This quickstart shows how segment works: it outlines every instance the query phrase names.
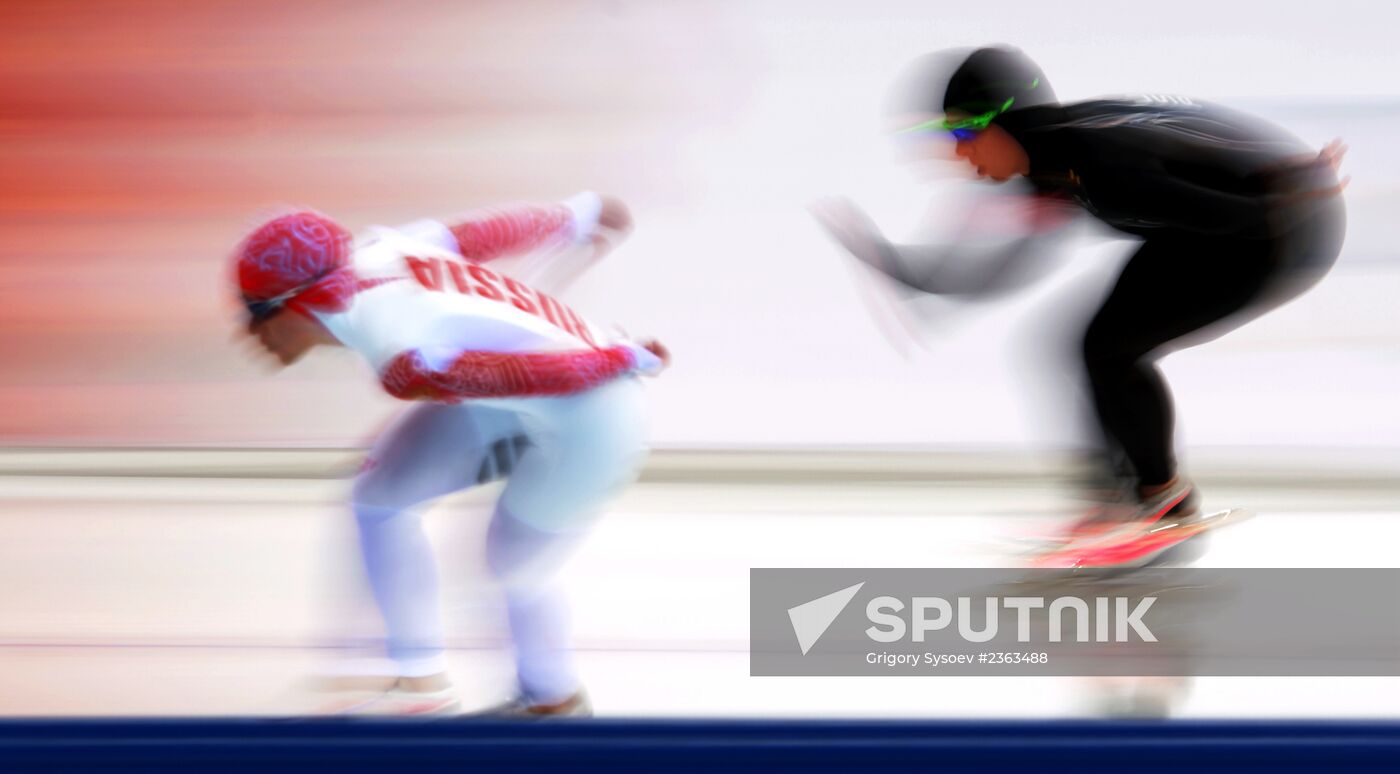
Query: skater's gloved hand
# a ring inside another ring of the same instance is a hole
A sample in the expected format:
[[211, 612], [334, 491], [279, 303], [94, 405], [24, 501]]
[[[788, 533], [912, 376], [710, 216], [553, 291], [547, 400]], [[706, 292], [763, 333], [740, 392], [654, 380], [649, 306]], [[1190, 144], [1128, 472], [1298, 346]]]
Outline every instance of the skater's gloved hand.
[[597, 226], [589, 238], [594, 251], [593, 260], [601, 258], [610, 252], [628, 237], [633, 227], [633, 220], [629, 209], [621, 199], [611, 196], [601, 196], [602, 205], [597, 218]]
[[1339, 173], [1341, 163], [1349, 147], [1339, 138], [1335, 138], [1322, 148], [1318, 155], [1318, 161], [1330, 167], [1334, 173]]
[[611, 196], [602, 196], [602, 205], [598, 218], [598, 225], [602, 228], [625, 233], [631, 230], [633, 223], [631, 214], [627, 206], [621, 199]]
[[[1348, 148], [1338, 137], [1325, 145], [1315, 157], [1307, 154], [1293, 157], [1269, 170], [1283, 182], [1282, 188], [1292, 189], [1278, 197], [1285, 204], [1296, 204], [1336, 196], [1343, 192], [1350, 182], [1350, 177], [1341, 175], [1340, 168]], [[1282, 217], [1285, 221], [1278, 224], [1280, 230], [1290, 227], [1295, 214], [1285, 213]], [[1318, 180], [1336, 182], [1317, 185]], [[1309, 171], [1324, 173], [1320, 175], [1308, 174]]]
[[1348, 149], [1340, 138], [1335, 138], [1320, 150], [1315, 162], [1319, 166], [1330, 170], [1331, 175], [1337, 178], [1337, 185], [1312, 192], [1313, 197], [1326, 197], [1338, 195], [1346, 188], [1350, 181], [1349, 176], [1341, 176], [1340, 171], [1341, 163]]
[[630, 351], [636, 364], [636, 371], [645, 376], [655, 376], [662, 372], [669, 364], [671, 359], [669, 350], [658, 341], [651, 339], [640, 343], [632, 341], [622, 341], [621, 345], [627, 347]]

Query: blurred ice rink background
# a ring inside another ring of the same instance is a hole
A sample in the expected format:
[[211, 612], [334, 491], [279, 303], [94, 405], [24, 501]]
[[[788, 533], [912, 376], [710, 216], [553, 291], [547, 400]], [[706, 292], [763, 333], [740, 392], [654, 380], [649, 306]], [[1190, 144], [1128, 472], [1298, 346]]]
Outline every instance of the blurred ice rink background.
[[[1278, 514], [1221, 535], [1216, 566], [1394, 566], [1395, 465], [1400, 462], [1400, 327], [1393, 310], [1400, 288], [1400, 57], [1394, 39], [1400, 12], [1384, 2], [1123, 4], [1104, 2], [645, 2], [626, 0], [408, 3], [239, 1], [0, 3], [0, 446], [0, 705], [0, 713], [284, 711], [274, 695], [309, 670], [343, 600], [328, 541], [347, 538], [338, 473], [397, 408], [348, 352], [323, 352], [280, 374], [265, 373], [233, 340], [238, 315], [224, 275], [226, 255], [259, 215], [282, 203], [318, 207], [357, 229], [511, 200], [557, 199], [585, 187], [623, 196], [639, 221], [635, 237], [569, 295], [588, 317], [662, 338], [676, 363], [649, 391], [659, 463], [575, 564], [586, 665], [601, 712], [692, 714], [1059, 714], [1079, 705], [1043, 685], [937, 687], [920, 681], [776, 683], [748, 679], [743, 628], [748, 567], [993, 563], [984, 546], [1022, 518], [1050, 518], [1066, 507], [1034, 452], [1059, 450], [1075, 441], [1074, 398], [1057, 356], [1071, 340], [1039, 324], [1050, 315], [1074, 315], [1111, 276], [1128, 245], [1094, 240], [1044, 287], [993, 306], [935, 310], [924, 345], [900, 352], [869, 317], [849, 267], [803, 209], [817, 195], [849, 194], [896, 236], [952, 205], [898, 166], [879, 119], [880, 100], [899, 66], [930, 49], [1008, 41], [1038, 59], [1066, 101], [1112, 93], [1178, 93], [1224, 102], [1275, 120], [1317, 146], [1338, 135], [1350, 143], [1349, 238], [1336, 270], [1309, 295], [1214, 344], [1168, 359], [1190, 462], [1221, 506], [1248, 505]], [[1400, 714], [1394, 693], [1346, 681], [1232, 682], [1202, 684], [1186, 713]], [[447, 568], [469, 567], [479, 525], [466, 500], [435, 513]], [[458, 630], [462, 677], [470, 683], [491, 635]], [[461, 576], [453, 604], [466, 622], [475, 584]], [[694, 602], [685, 617], [659, 608], [668, 594]], [[1349, 529], [1329, 539], [1306, 528], [1323, 520]], [[1354, 532], [1388, 536], [1359, 549]]]

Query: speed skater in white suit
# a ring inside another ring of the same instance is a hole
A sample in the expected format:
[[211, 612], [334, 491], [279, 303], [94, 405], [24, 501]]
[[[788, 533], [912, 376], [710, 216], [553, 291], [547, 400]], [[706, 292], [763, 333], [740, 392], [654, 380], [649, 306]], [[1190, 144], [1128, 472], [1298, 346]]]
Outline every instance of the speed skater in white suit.
[[503, 478], [507, 480], [487, 530], [487, 564], [503, 589], [517, 666], [518, 695], [498, 711], [518, 715], [586, 715], [591, 709], [571, 664], [566, 609], [553, 578], [560, 561], [583, 537], [610, 496], [635, 478], [646, 454], [640, 375], [656, 375], [670, 360], [661, 344], [609, 336], [550, 294], [522, 280], [487, 264], [514, 256], [545, 256], [545, 276], [572, 278], [628, 234], [632, 217], [621, 201], [586, 192], [557, 204], [498, 207], [446, 222], [424, 220], [396, 229], [376, 228], [357, 240], [332, 219], [309, 210], [287, 214], [263, 224], [244, 240], [235, 257], [237, 281], [252, 336], [285, 367], [317, 345], [343, 345], [363, 355], [390, 396], [416, 403], [376, 442], [354, 484], [353, 503], [364, 567], [384, 624], [388, 674], [360, 682], [361, 698], [344, 703], [344, 710], [412, 714], [449, 713], [459, 707], [446, 672], [436, 567], [421, 518], [424, 507], [444, 495]]

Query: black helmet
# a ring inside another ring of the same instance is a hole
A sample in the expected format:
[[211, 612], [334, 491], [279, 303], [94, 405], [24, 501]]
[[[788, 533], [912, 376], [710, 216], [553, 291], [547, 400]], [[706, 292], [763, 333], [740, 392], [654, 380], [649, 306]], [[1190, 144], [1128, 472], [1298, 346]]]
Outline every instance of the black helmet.
[[907, 67], [896, 83], [887, 109], [891, 114], [914, 113], [945, 115], [951, 111], [988, 118], [1025, 107], [1056, 102], [1055, 94], [1038, 66], [1019, 50], [1008, 46], [992, 46], [975, 49], [954, 49], [938, 51], [920, 58]]
[[1039, 66], [1018, 49], [1007, 46], [993, 46], [976, 49], [967, 56], [948, 79], [942, 102], [942, 112], [957, 111], [973, 115], [992, 113], [998, 114], [1036, 105], [1055, 103], [1056, 99], [1054, 92]]

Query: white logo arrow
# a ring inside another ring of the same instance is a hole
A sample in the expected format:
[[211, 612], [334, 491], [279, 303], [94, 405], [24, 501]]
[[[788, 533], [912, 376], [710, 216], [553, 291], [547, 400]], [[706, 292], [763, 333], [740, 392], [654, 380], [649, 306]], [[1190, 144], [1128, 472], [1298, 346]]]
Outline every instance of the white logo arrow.
[[809, 651], [849, 603], [864, 584], [862, 582], [789, 609], [788, 613], [803, 656]]

